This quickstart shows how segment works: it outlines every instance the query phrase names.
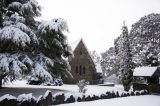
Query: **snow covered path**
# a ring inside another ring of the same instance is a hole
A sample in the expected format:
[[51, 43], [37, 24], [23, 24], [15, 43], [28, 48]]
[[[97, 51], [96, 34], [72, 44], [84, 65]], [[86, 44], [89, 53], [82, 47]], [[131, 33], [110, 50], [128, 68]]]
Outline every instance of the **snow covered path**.
[[145, 95], [143, 96], [137, 96], [127, 97], [119, 98], [107, 99], [94, 101], [88, 102], [79, 102], [67, 104], [62, 104], [57, 106], [160, 106], [160, 94], [159, 96], [157, 95]]

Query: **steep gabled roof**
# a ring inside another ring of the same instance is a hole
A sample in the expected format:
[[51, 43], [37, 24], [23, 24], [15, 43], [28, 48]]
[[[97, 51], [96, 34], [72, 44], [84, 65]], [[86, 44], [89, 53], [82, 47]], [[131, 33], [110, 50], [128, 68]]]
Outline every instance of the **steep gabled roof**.
[[76, 40], [75, 42], [71, 43], [71, 47], [73, 51], [75, 50], [79, 43], [80, 43], [81, 39]]
[[155, 72], [157, 69], [157, 67], [138, 67], [134, 69], [133, 76], [152, 76]]
[[96, 70], [96, 72], [101, 73], [102, 73], [102, 69], [101, 68], [100, 63], [95, 63], [87, 47], [82, 38], [81, 39], [74, 41], [76, 42], [71, 43], [71, 47], [74, 53], [75, 48], [76, 49], [80, 42], [82, 42], [84, 45], [87, 51], [95, 66]]
[[75, 48], [76, 49], [80, 42], [82, 42], [88, 53], [94, 64], [95, 64], [93, 59], [87, 47], [82, 38], [76, 41], [71, 44], [71, 47], [74, 53]]

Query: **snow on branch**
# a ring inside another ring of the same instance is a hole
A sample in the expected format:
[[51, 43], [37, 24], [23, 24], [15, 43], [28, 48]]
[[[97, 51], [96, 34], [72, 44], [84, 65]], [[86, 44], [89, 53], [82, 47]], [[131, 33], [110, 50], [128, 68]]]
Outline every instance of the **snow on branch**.
[[30, 30], [25, 24], [21, 23], [17, 23], [16, 26], [18, 28], [25, 32], [29, 32]]
[[32, 11], [33, 9], [32, 5], [28, 2], [24, 4], [23, 4], [21, 9], [23, 10], [21, 11], [29, 10], [31, 11], [34, 12]]
[[21, 23], [25, 22], [25, 18], [21, 16], [19, 16], [19, 15], [15, 13], [16, 14], [12, 14], [10, 18], [11, 20], [17, 23], [18, 22], [23, 22]]
[[8, 7], [11, 8], [15, 8], [20, 9], [22, 6], [23, 5], [19, 2], [12, 2], [11, 5], [10, 3]]
[[0, 73], [3, 73], [7, 72], [8, 74], [9, 70], [9, 64], [7, 58], [5, 54], [0, 54], [0, 68], [1, 72]]
[[40, 55], [37, 55], [35, 59], [34, 58], [35, 62], [37, 62], [45, 68], [47, 69], [47, 66], [49, 66], [53, 67], [54, 65], [54, 64], [53, 60], [47, 57], [42, 54], [38, 54]]
[[34, 0], [30, 0], [26, 2], [22, 4], [23, 3], [17, 2], [11, 2], [13, 3], [9, 4], [9, 7], [8, 5], [9, 9], [16, 9], [21, 11], [18, 11], [22, 14], [25, 13], [34, 14], [32, 15], [40, 16], [40, 12], [41, 8], [38, 4], [38, 2]]
[[1, 74], [7, 73], [11, 76], [14, 76], [10, 78], [13, 78], [12, 80], [14, 80], [14, 78], [18, 77], [22, 75], [20, 74], [22, 74], [24, 70], [27, 70], [27, 66], [18, 59], [19, 57], [19, 55], [17, 54], [11, 54], [13, 55], [9, 54], [5, 53], [6, 54], [0, 54], [0, 69], [1, 73], [0, 71]]
[[40, 24], [38, 28], [41, 33], [44, 34], [45, 34], [49, 31], [53, 31], [62, 33], [64, 31], [68, 31], [68, 27], [67, 22], [63, 19], [59, 18], [57, 19], [53, 19], [49, 21], [44, 21]]
[[44, 69], [39, 63], [35, 63], [34, 67], [31, 72], [31, 75], [30, 80], [34, 80], [37, 81], [35, 80], [39, 81], [37, 80], [45, 81], [49, 81], [49, 82], [53, 81], [53, 79], [49, 72], [46, 72], [48, 71]]
[[20, 30], [20, 29], [13, 26], [8, 26], [4, 27], [4, 28], [0, 30], [0, 40], [7, 40], [11, 41], [19, 46], [23, 46], [22, 47], [26, 46], [26, 44], [30, 44], [31, 39], [30, 38], [27, 34]]

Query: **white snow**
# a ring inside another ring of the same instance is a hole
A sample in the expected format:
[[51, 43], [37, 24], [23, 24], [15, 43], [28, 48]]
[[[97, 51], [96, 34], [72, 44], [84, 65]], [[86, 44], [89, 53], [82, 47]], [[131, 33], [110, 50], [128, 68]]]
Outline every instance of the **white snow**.
[[152, 95], [146, 95], [144, 96], [134, 96], [130, 97], [116, 98], [111, 99], [99, 100], [88, 102], [78, 102], [67, 104], [62, 104], [57, 106], [160, 106], [160, 96]]
[[101, 65], [98, 61], [95, 65], [96, 65], [96, 72], [101, 73], [102, 73], [102, 70]]
[[32, 72], [31, 76], [32, 74], [31, 78], [36, 78], [34, 79], [38, 78], [42, 78], [42, 81], [44, 79], [46, 81], [53, 81], [53, 79], [49, 72], [48, 72], [38, 63], [36, 63], [34, 67], [35, 68], [32, 68], [31, 72]]
[[[78, 102], [66, 104], [62, 104], [58, 106], [160, 106], [160, 96], [158, 95], [145, 95], [143, 96], [135, 96], [119, 98], [108, 99], [92, 101], [88, 102]], [[19, 81], [13, 82], [13, 85], [7, 85], [7, 87], [19, 87], [32, 88], [30, 87], [37, 88], [46, 88], [56, 90], [65, 90], [70, 91], [69, 93], [65, 93], [65, 95], [66, 99], [70, 97], [72, 93], [76, 97], [81, 97], [84, 95], [80, 93], [78, 93], [78, 89], [77, 85], [72, 85], [54, 86], [44, 86], [30, 85], [26, 85], [24, 80], [21, 81]], [[123, 89], [124, 88], [120, 85], [116, 85], [115, 87], [102, 86], [92, 85], [88, 85], [87, 88], [88, 89], [86, 93], [86, 95], [91, 95], [92, 97], [92, 94], [96, 94], [96, 95], [104, 93], [107, 91], [115, 91], [124, 92]], [[31, 94], [25, 95], [27, 94], [21, 94], [23, 95], [19, 96], [19, 101], [25, 100], [29, 99], [34, 98]], [[6, 96], [0, 98], [0, 100], [7, 97], [7, 98], [16, 98], [12, 96], [10, 97], [8, 93]], [[60, 93], [56, 93], [54, 96], [62, 94], [64, 92], [58, 92]], [[39, 99], [43, 97], [38, 95]], [[45, 95], [41, 93], [40, 93], [40, 95]]]
[[26, 46], [27, 42], [29, 45], [31, 40], [30, 37], [28, 35], [18, 28], [17, 28], [13, 26], [7, 26], [1, 29], [3, 30], [0, 30], [0, 39], [2, 40], [6, 40], [11, 41], [16, 44], [19, 45], [24, 46], [22, 47]]
[[63, 19], [59, 18], [57, 19], [53, 19], [49, 21], [43, 21], [38, 27], [38, 28], [41, 32], [42, 34], [46, 34], [49, 29], [51, 31], [52, 30], [56, 32], [60, 31], [62, 33], [64, 31], [68, 31], [68, 27], [67, 22]]
[[47, 90], [43, 97], [46, 98], [49, 94], [51, 91], [49, 90]]
[[30, 101], [32, 99], [36, 100], [36, 99], [33, 95], [32, 97], [32, 93], [28, 93], [30, 94], [22, 94], [17, 97], [17, 101]]
[[4, 53], [0, 54], [0, 67], [1, 71], [6, 72], [12, 72], [12, 74], [19, 75], [21, 74], [22, 70], [26, 70], [28, 68], [24, 65], [26, 64], [24, 64], [20, 61], [18, 59], [18, 54], [11, 54], [13, 55], [5, 53], [3, 54]]
[[7, 98], [8, 100], [12, 99], [16, 99], [17, 98], [9, 94], [6, 94], [0, 97], [0, 101], [1, 101]]
[[9, 4], [9, 8], [16, 8], [20, 9], [22, 5], [20, 2], [11, 2], [13, 3]]
[[[82, 93], [79, 93], [79, 89], [77, 85], [69, 85], [65, 84], [61, 86], [44, 86], [40, 85], [42, 86], [36, 85], [27, 85], [25, 80], [16, 80], [18, 81], [13, 81], [12, 84], [6, 85], [6, 87], [10, 87], [15, 88], [17, 87], [24, 88], [22, 87], [27, 88], [46, 88], [55, 90], [68, 91], [71, 93], [74, 93], [74, 95], [78, 95]], [[93, 95], [93, 94], [97, 95], [101, 95], [103, 93], [107, 93], [105, 92], [110, 91], [113, 92], [111, 91], [117, 92], [118, 90], [119, 94], [120, 94], [126, 91], [123, 90], [123, 86], [121, 85], [116, 85], [113, 87], [105, 86], [91, 85], [87, 85], [86, 87], [87, 89], [86, 94], [89, 95]], [[130, 92], [133, 90], [131, 89], [129, 92]], [[39, 93], [41, 94], [39, 95], [45, 95], [43, 94]]]
[[152, 76], [157, 69], [157, 67], [138, 67], [134, 69], [133, 76]]

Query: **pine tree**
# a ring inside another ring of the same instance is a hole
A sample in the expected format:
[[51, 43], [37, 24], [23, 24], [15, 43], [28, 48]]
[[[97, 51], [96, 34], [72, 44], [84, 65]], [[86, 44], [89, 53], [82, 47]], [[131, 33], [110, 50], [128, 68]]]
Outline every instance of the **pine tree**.
[[[35, 34], [34, 30], [32, 30], [26, 22], [26, 20], [24, 16], [26, 15], [26, 11], [29, 15], [31, 11], [32, 12], [36, 14], [33, 15], [33, 20], [35, 16], [38, 16], [36, 12], [40, 10], [38, 8], [37, 10], [38, 4], [36, 1], [32, 0], [23, 0], [19, 1], [15, 0], [2, 0], [0, 3], [1, 7], [0, 8], [0, 28], [1, 26], [0, 33], [0, 70], [1, 68], [0, 77], [0, 87], [2, 87], [2, 79], [4, 79], [4, 82], [8, 80], [8, 77], [11, 81], [20, 77], [21, 76], [20, 74], [28, 73], [27, 71], [28, 69], [28, 71], [32, 69], [31, 66], [33, 66], [33, 61], [31, 61], [30, 57], [29, 57], [27, 52], [31, 51], [33, 52], [32, 46], [33, 47], [37, 48], [31, 44], [33, 43], [36, 44], [38, 43], [38, 40]], [[30, 16], [25, 16], [28, 17]]]
[[[1, 0], [0, 3], [1, 7], [0, 8], [0, 60], [0, 87], [2, 87], [2, 78], [5, 82], [8, 80], [12, 81], [19, 78], [27, 78], [29, 82], [35, 81], [34, 84], [57, 85], [56, 81], [55, 76], [52, 71], [56, 66], [57, 68], [57, 62], [60, 66], [59, 67], [63, 66], [63, 69], [67, 69], [70, 65], [62, 58], [67, 56], [71, 54], [66, 38], [67, 37], [62, 34], [63, 30], [68, 30], [67, 24], [61, 19], [56, 20], [58, 19], [53, 20], [47, 24], [45, 23], [38, 22], [33, 18], [40, 16], [40, 12], [41, 8], [35, 0]], [[49, 27], [48, 24], [53, 24]], [[47, 25], [43, 27], [42, 26], [42, 25]], [[51, 30], [49, 29], [47, 28], [51, 28]]]
[[50, 71], [58, 77], [60, 78], [63, 77], [72, 77], [71, 73], [70, 72], [70, 66], [67, 60], [68, 57], [72, 54], [71, 49], [71, 48], [68, 43], [67, 38], [65, 34], [66, 30], [68, 33], [68, 26], [66, 21], [60, 18], [56, 19], [53, 19], [49, 21], [45, 21], [40, 24], [38, 28], [41, 41], [40, 44], [40, 51], [41, 51], [48, 57], [54, 60], [54, 66], [52, 70]]
[[122, 74], [122, 83], [125, 91], [128, 91], [130, 88], [132, 80], [133, 75], [132, 74], [133, 65], [132, 60], [131, 54], [130, 43], [128, 32], [128, 29], [126, 25], [124, 23], [124, 26], [122, 28], [122, 34], [123, 38], [122, 45], [123, 47], [121, 56], [122, 62], [121, 60], [120, 66]]

